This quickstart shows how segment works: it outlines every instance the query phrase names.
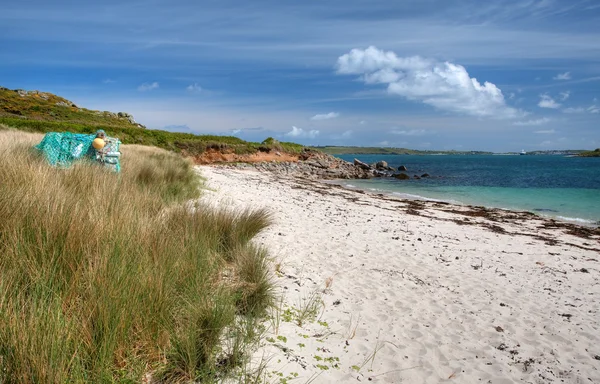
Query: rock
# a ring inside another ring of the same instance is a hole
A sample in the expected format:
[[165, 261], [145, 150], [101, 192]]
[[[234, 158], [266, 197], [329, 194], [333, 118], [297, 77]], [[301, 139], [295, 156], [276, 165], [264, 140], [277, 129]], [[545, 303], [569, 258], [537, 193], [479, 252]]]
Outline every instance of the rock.
[[394, 174], [393, 177], [397, 179], [403, 180], [410, 179], [410, 178], [411, 177], [404, 173], [399, 173], [401, 174]]
[[427, 173], [425, 173], [420, 176], [423, 178], [429, 177], [431, 176]]
[[120, 119], [121, 118], [128, 120], [131, 124], [137, 124], [132, 115], [128, 113], [124, 112], [118, 112], [117, 115]]
[[421, 177], [417, 175], [414, 175], [413, 178], [416, 179], [421, 179]]
[[354, 165], [362, 169], [367, 170], [371, 170], [371, 167], [367, 164], [355, 158], [354, 161]]
[[379, 170], [386, 169], [388, 168], [388, 163], [385, 161], [379, 161], [375, 164], [375, 168]]
[[69, 107], [70, 105], [63, 101], [59, 101], [61, 102], [57, 102], [56, 105], [58, 106], [65, 107]]
[[398, 167], [398, 170], [401, 171], [407, 171], [407, 167], [403, 165], [402, 165]]

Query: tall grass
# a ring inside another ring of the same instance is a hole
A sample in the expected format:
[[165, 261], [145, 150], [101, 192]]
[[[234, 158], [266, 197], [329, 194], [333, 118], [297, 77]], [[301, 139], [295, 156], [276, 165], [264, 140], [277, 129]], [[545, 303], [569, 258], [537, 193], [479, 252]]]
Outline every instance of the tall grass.
[[190, 163], [180, 157], [155, 148], [123, 145], [122, 174], [115, 174], [93, 164], [81, 163], [66, 169], [52, 168], [31, 148], [42, 136], [9, 130], [0, 131], [0, 383], [133, 382], [140, 382], [147, 375], [164, 382], [215, 381], [230, 373], [241, 360], [245, 346], [257, 334], [252, 328], [273, 297], [266, 264], [266, 252], [249, 241], [270, 223], [270, 214], [263, 210], [237, 212], [183, 203], [198, 196], [200, 180]]

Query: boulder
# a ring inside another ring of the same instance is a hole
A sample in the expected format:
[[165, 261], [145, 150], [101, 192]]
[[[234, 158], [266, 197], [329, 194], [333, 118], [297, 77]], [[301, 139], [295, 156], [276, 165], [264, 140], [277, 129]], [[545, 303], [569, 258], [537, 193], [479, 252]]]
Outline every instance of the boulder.
[[421, 179], [421, 177], [417, 175], [414, 175], [413, 178], [416, 179]]
[[379, 162], [375, 163], [375, 168], [379, 170], [385, 169], [384, 170], [388, 168], [388, 163], [385, 161], [377, 161]]
[[136, 123], [132, 115], [128, 113], [124, 112], [118, 112], [117, 115], [120, 119], [121, 118], [128, 120], [131, 124], [136, 124]]
[[404, 173], [399, 173], [401, 174], [397, 174], [393, 175], [394, 178], [402, 180], [410, 179], [410, 175], [409, 177], [408, 175]]
[[403, 165], [402, 165], [398, 167], [398, 170], [401, 171], [407, 171], [407, 167]]
[[425, 173], [421, 175], [422, 178], [429, 177], [431, 176], [427, 173]]
[[367, 164], [355, 158], [354, 161], [354, 165], [362, 169], [367, 170], [371, 170], [371, 167]]

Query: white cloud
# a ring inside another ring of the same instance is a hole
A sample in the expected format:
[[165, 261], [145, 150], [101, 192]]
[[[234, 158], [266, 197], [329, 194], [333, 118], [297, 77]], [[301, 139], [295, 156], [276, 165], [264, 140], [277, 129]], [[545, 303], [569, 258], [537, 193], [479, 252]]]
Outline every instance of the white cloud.
[[513, 123], [513, 125], [520, 126], [537, 126], [545, 124], [551, 121], [551, 119], [549, 118], [544, 117], [544, 118], [528, 120], [529, 121], [520, 121]]
[[600, 113], [600, 107], [599, 107], [596, 105], [592, 105], [586, 110], [589, 112], [595, 114]]
[[424, 130], [416, 130], [418, 129], [404, 130], [392, 129], [390, 132], [393, 134], [399, 135], [410, 136], [419, 136], [426, 135], [428, 131]]
[[570, 72], [564, 72], [566, 73], [558, 74], [554, 77], [552, 78], [555, 80], [569, 80], [571, 79], [571, 75]]
[[555, 132], [554, 128], [549, 130], [542, 130], [534, 131], [534, 133], [539, 134], [554, 134]]
[[352, 136], [353, 132], [352, 130], [348, 130], [344, 132], [343, 132], [341, 136], [344, 138], [350, 138]]
[[361, 75], [361, 79], [367, 84], [387, 84], [388, 93], [403, 96], [410, 100], [416, 100], [443, 110], [481, 117], [512, 118], [523, 115], [523, 112], [507, 106], [502, 91], [492, 83], [486, 82], [482, 85], [475, 78], [471, 78], [463, 66], [447, 62], [441, 62], [416, 56], [410, 57], [399, 57], [392, 51], [385, 52], [372, 46], [365, 50], [359, 49], [354, 49], [338, 58], [336, 67], [339, 74], [350, 74]]
[[186, 90], [190, 92], [200, 92], [202, 91], [202, 87], [196, 83], [193, 83], [186, 87]]
[[297, 138], [316, 138], [319, 134], [320, 133], [318, 130], [314, 130], [306, 131], [302, 129], [295, 126], [293, 126], [291, 131], [285, 134], [285, 136]]
[[566, 92], [561, 92], [560, 95], [561, 100], [563, 101], [567, 100], [570, 96], [571, 91], [564, 91]]
[[106, 79], [104, 79], [103, 82], [104, 84], [108, 84], [115, 83], [116, 81], [112, 79], [108, 78]]
[[318, 114], [312, 117], [311, 116], [311, 120], [325, 120], [330, 119], [337, 118], [340, 114], [336, 112], [329, 112], [331, 113], [323, 114]]
[[541, 98], [539, 103], [538, 104], [539, 107], [544, 108], [556, 109], [560, 107], [561, 105], [562, 104], [558, 103], [548, 95], [547, 94], [543, 94], [539, 96]]
[[143, 92], [146, 91], [151, 91], [151, 90], [159, 88], [159, 84], [158, 82], [155, 82], [151, 83], [144, 83], [139, 86], [138, 85], [138, 90]]
[[367, 121], [363, 120], [358, 123], [361, 125], [363, 125], [367, 123], [365, 122]]
[[585, 108], [581, 107], [571, 107], [561, 110], [565, 113], [581, 113], [585, 112]]

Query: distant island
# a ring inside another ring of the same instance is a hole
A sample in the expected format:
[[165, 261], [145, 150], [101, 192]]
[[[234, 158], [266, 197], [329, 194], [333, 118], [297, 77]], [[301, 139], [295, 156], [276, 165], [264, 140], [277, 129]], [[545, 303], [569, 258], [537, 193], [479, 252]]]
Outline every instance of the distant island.
[[588, 151], [580, 153], [579, 156], [584, 157], [600, 157], [600, 148], [598, 148], [593, 151]]
[[[439, 151], [437, 150], [417, 150], [404, 148], [382, 147], [337, 146], [313, 146], [312, 148], [331, 155], [421, 155], [520, 155], [520, 152], [510, 152], [498, 153], [487, 151], [468, 151], [446, 150]], [[594, 151], [576, 150], [539, 150], [526, 152], [526, 155], [544, 155], [585, 156], [587, 157], [600, 156], [600, 149]]]

